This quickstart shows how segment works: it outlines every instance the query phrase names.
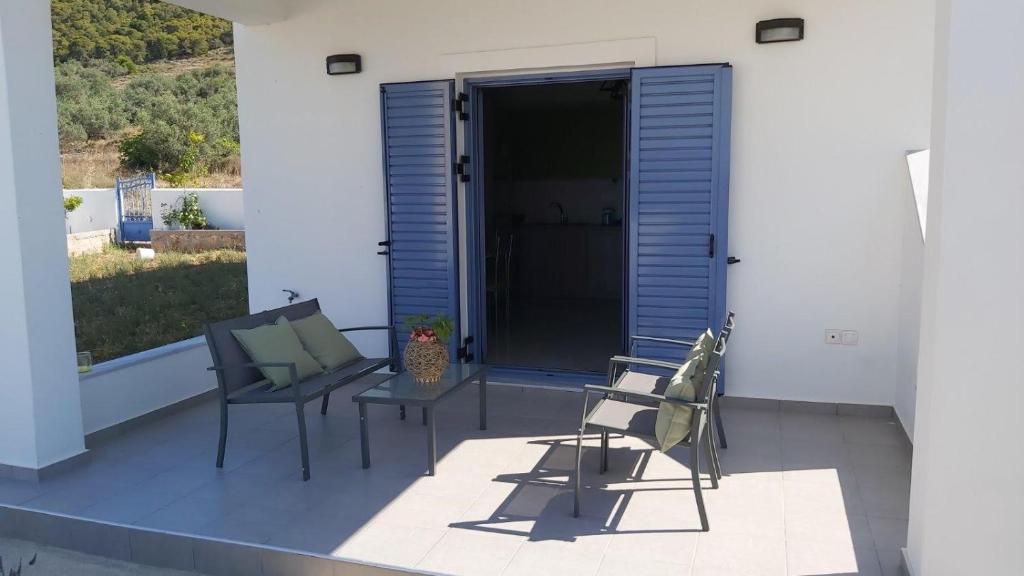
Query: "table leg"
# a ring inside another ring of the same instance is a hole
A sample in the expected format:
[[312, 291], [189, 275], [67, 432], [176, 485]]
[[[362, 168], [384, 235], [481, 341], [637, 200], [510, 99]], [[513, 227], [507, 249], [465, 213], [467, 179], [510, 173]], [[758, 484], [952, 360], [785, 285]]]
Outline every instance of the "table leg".
[[358, 404], [360, 427], [361, 450], [362, 462], [362, 468], [367, 470], [370, 466], [369, 442], [368, 437], [368, 429], [367, 408], [365, 403], [360, 402]]
[[423, 411], [425, 422], [427, 426], [428, 467], [427, 475], [431, 476], [435, 475], [436, 456], [436, 432], [433, 406], [429, 407], [424, 407]]
[[479, 410], [480, 430], [487, 430], [487, 403], [486, 396], [487, 388], [486, 373], [482, 373], [479, 378]]

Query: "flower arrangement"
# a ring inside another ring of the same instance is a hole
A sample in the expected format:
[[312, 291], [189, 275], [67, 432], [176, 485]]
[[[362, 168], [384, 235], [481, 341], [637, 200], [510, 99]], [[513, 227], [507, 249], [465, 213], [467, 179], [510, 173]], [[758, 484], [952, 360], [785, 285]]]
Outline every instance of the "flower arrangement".
[[429, 316], [425, 314], [423, 315], [410, 316], [406, 318], [406, 324], [410, 332], [410, 341], [425, 342], [441, 342], [443, 345], [447, 343], [452, 333], [454, 328], [452, 319], [446, 315]]
[[431, 383], [439, 381], [449, 363], [449, 355], [447, 344], [454, 330], [454, 324], [451, 318], [445, 315], [430, 316], [425, 314], [407, 317], [405, 322], [409, 332], [409, 342], [406, 347], [404, 355], [405, 365], [418, 382]]

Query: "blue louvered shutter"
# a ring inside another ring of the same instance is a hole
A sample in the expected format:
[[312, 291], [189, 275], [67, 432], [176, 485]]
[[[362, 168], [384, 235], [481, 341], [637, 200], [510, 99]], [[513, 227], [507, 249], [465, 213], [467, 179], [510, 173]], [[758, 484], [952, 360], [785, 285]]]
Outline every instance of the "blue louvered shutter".
[[407, 316], [421, 314], [447, 314], [455, 321], [456, 330], [448, 346], [453, 358], [458, 345], [459, 307], [457, 252], [456, 188], [453, 175], [454, 133], [451, 105], [454, 81], [446, 80], [382, 85], [381, 98], [385, 182], [388, 212], [389, 303], [391, 324], [399, 328], [399, 344], [402, 349], [409, 337], [402, 327]]
[[[634, 68], [631, 83], [629, 241], [630, 265], [628, 316], [630, 334], [691, 339], [710, 326], [717, 335], [725, 314], [731, 81], [731, 68], [726, 65]], [[637, 350], [638, 356], [680, 361], [679, 348], [643, 344]]]

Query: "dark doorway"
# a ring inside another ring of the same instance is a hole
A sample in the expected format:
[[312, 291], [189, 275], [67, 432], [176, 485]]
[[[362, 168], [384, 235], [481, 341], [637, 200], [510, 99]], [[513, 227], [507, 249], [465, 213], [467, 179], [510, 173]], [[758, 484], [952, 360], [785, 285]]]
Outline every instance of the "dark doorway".
[[491, 365], [554, 370], [604, 372], [609, 357], [622, 351], [623, 340], [623, 247], [625, 124], [627, 81], [603, 80], [483, 88], [483, 187], [487, 341], [486, 360]]

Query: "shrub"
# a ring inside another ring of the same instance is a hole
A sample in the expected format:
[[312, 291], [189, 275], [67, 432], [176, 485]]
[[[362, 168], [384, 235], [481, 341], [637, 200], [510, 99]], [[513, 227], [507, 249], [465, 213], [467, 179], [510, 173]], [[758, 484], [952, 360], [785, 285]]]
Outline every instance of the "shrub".
[[119, 93], [112, 85], [108, 73], [98, 68], [85, 67], [76, 61], [56, 67], [55, 81], [58, 110], [58, 125], [61, 143], [75, 143], [90, 139], [106, 138], [123, 129], [127, 124], [124, 104]]
[[177, 223], [187, 230], [195, 230], [207, 228], [207, 220], [201, 208], [198, 195], [194, 192], [190, 192], [178, 197], [173, 206], [162, 205], [161, 217], [165, 225], [172, 226]]
[[66, 215], [74, 211], [84, 203], [84, 197], [74, 195], [63, 198], [63, 204]]

